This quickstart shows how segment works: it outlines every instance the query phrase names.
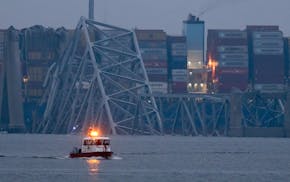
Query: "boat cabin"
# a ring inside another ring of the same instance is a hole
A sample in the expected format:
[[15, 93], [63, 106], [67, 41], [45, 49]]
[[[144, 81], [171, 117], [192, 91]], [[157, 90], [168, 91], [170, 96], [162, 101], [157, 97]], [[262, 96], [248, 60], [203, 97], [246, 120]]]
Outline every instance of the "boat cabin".
[[84, 153], [95, 152], [111, 152], [110, 142], [110, 138], [108, 137], [87, 137], [83, 139], [81, 151]]

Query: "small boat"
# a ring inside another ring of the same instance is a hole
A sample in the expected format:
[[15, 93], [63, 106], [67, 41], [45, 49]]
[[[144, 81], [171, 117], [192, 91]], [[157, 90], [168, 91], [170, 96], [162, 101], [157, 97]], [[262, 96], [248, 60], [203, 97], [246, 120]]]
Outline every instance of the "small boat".
[[97, 131], [92, 129], [91, 129], [88, 136], [83, 138], [82, 145], [82, 147], [80, 148], [75, 147], [71, 153], [70, 154], [70, 158], [92, 157], [102, 157], [108, 159], [112, 157], [113, 153], [111, 150], [110, 143], [110, 138], [105, 136], [99, 136]]

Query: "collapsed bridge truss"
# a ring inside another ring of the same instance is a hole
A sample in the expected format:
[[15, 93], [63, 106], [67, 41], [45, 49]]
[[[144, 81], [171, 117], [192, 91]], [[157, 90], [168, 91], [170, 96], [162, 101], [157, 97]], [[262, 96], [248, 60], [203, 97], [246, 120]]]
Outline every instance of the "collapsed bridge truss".
[[[148, 134], [155, 134], [162, 133], [162, 124], [161, 120], [154, 97], [153, 97], [134, 31], [129, 30], [101, 23], [82, 17], [79, 22], [76, 28], [71, 42], [59, 62], [52, 66], [46, 80], [47, 91], [46, 106], [42, 122], [39, 125], [38, 132], [47, 133], [68, 133], [86, 128], [92, 125], [100, 127], [104, 133], [121, 134], [137, 133]], [[138, 97], [140, 93], [148, 94], [148, 97]]]

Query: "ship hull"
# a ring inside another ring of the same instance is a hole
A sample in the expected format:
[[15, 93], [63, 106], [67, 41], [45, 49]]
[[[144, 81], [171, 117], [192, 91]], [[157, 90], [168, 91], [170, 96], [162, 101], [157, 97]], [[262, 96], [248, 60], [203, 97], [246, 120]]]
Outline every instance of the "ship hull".
[[90, 157], [103, 157], [107, 159], [109, 159], [111, 156], [112, 158], [113, 152], [89, 152], [87, 153], [70, 153], [70, 158], [75, 158]]

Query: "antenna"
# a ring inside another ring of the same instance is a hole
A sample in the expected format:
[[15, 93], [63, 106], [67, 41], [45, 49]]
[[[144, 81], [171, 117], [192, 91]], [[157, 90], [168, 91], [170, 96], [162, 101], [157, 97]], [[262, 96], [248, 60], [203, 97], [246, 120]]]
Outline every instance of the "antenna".
[[90, 20], [94, 20], [94, 0], [89, 0], [89, 18]]

